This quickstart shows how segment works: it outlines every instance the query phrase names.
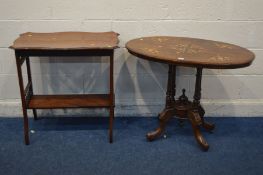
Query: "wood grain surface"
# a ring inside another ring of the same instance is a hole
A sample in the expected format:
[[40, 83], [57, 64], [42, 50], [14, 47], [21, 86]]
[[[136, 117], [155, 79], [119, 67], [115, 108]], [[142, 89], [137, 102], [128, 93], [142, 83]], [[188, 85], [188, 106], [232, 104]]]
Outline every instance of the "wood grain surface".
[[192, 38], [179, 37], [161, 36], [155, 36], [153, 37], [145, 37], [132, 40], [126, 43], [126, 47], [130, 53], [138, 57], [154, 61], [171, 64], [190, 67], [199, 67], [220, 69], [235, 68], [239, 68], [248, 66], [251, 64], [255, 57], [254, 53], [245, 48], [235, 45], [216, 41], [200, 39]]
[[67, 49], [65, 50], [84, 49], [114, 49], [118, 47], [118, 33], [112, 32], [101, 32], [97, 33], [87, 32], [67, 32], [45, 33], [36, 33], [28, 32], [23, 34], [22, 34], [15, 40], [13, 44], [10, 48], [15, 49], [39, 49], [43, 50], [45, 49], [50, 50]]

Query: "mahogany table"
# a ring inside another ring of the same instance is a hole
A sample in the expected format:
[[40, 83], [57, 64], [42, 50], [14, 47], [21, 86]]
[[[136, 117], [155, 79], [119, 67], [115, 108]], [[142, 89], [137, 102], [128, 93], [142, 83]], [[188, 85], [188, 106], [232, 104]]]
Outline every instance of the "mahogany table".
[[[200, 126], [211, 132], [214, 129], [215, 125], [207, 122], [204, 119], [205, 109], [200, 105], [201, 93], [201, 86], [202, 72], [203, 68], [222, 69], [229, 69], [240, 68], [248, 66], [251, 64], [255, 57], [253, 53], [246, 49], [235, 45], [221, 42], [200, 39], [179, 37], [158, 36], [154, 37], [145, 37], [132, 40], [127, 43], [126, 47], [130, 53], [140, 58], [163, 63], [169, 64], [168, 79], [165, 108], [159, 115], [159, 127], [154, 131], [147, 134], [147, 138], [150, 142], [163, 134], [166, 124], [171, 117], [176, 116], [181, 120], [184, 119], [189, 119], [193, 129], [195, 138], [203, 150], [208, 150], [209, 146], [200, 131]], [[180, 66], [193, 67], [197, 69], [196, 77], [195, 90], [193, 101], [189, 101], [185, 94], [185, 90], [183, 88], [183, 93], [178, 100], [175, 100], [176, 87], [175, 83], [176, 73], [176, 66]]]
[[[70, 108], [108, 108], [110, 117], [109, 122], [109, 141], [112, 143], [114, 111], [114, 90], [113, 69], [114, 49], [117, 48], [118, 42], [118, 34], [114, 32], [97, 33], [83, 32], [69, 32], [47, 33], [33, 33], [29, 32], [20, 35], [10, 47], [15, 50], [16, 61], [19, 84], [22, 104], [24, 124], [24, 136], [25, 144], [29, 145], [29, 131], [27, 109], [32, 109], [33, 111], [34, 119], [37, 119], [37, 114], [36, 109], [47, 109]], [[110, 69], [109, 73], [110, 77], [109, 94], [84, 94], [78, 95], [74, 94], [68, 95], [37, 95], [33, 93], [33, 88], [29, 57], [37, 57], [42, 57], [51, 56], [66, 56], [64, 57], [73, 56], [109, 56], [110, 60]], [[24, 86], [21, 67], [25, 60], [26, 62], [28, 82], [24, 89]]]

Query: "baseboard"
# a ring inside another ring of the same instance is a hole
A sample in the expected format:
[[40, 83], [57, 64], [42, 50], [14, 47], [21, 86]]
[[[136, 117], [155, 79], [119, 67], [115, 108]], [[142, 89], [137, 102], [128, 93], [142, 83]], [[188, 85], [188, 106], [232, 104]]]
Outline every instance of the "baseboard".
[[[252, 100], [248, 99], [244, 99], [240, 100], [202, 100], [202, 104], [206, 111], [206, 116], [215, 117], [263, 117], [263, 99]], [[146, 117], [150, 117], [157, 116], [159, 112], [164, 108], [164, 104], [154, 100], [150, 102], [146, 102], [143, 100], [138, 100], [134, 103], [125, 101], [116, 102], [115, 113], [115, 117], [127, 117], [131, 116]], [[60, 110], [38, 110], [38, 114], [44, 116], [74, 116], [103, 117], [108, 116], [108, 109], [62, 109]], [[20, 100], [2, 100], [0, 103], [0, 117], [15, 117], [22, 116]], [[32, 115], [32, 111], [28, 109], [28, 113], [31, 118]]]

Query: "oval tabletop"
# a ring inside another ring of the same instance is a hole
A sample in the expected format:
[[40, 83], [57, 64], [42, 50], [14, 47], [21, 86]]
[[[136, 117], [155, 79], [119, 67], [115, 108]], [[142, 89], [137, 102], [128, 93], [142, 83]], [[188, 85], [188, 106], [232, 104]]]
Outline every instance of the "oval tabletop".
[[254, 53], [245, 48], [235, 45], [216, 41], [200, 39], [180, 37], [158, 36], [153, 37], [145, 37], [132, 40], [126, 43], [126, 47], [130, 53], [138, 57], [154, 61], [165, 63], [178, 65], [183, 66], [194, 67], [213, 68], [218, 69], [239, 68], [248, 66], [251, 64], [255, 57]]

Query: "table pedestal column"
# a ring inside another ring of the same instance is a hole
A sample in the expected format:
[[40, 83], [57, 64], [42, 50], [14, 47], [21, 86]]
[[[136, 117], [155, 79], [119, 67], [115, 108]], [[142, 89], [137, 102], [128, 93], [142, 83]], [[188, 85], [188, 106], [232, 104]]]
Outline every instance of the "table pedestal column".
[[202, 72], [202, 68], [197, 68], [194, 99], [192, 103], [185, 95], [185, 91], [183, 88], [183, 93], [178, 100], [175, 100], [175, 83], [176, 67], [173, 65], [169, 65], [168, 80], [167, 86], [166, 101], [165, 109], [159, 114], [159, 127], [154, 131], [147, 134], [147, 140], [151, 141], [161, 136], [165, 129], [166, 124], [172, 116], [176, 116], [180, 119], [189, 119], [193, 129], [195, 138], [199, 144], [204, 150], [208, 150], [209, 146], [202, 135], [200, 131], [200, 126], [204, 127], [207, 131], [212, 131], [216, 125], [205, 122], [204, 117], [205, 112], [203, 108], [200, 103], [201, 95], [201, 86]]

